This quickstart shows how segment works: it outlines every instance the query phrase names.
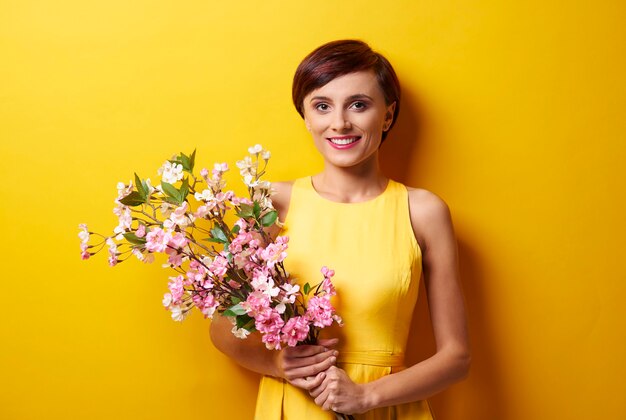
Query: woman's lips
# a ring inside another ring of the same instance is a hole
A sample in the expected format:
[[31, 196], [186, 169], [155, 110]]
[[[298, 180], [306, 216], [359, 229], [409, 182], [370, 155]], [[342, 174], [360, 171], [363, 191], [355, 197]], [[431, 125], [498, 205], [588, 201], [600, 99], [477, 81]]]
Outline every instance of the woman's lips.
[[357, 144], [361, 137], [359, 136], [339, 136], [335, 137], [327, 138], [327, 140], [332, 147], [338, 149], [347, 149], [352, 147]]

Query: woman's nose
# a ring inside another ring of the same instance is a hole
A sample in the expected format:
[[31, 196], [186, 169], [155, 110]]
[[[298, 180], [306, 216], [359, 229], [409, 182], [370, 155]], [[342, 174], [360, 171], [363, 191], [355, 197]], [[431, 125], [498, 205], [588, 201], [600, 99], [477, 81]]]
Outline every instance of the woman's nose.
[[337, 110], [333, 116], [332, 124], [331, 129], [338, 131], [342, 131], [351, 128], [351, 124], [349, 120], [344, 113], [343, 110]]

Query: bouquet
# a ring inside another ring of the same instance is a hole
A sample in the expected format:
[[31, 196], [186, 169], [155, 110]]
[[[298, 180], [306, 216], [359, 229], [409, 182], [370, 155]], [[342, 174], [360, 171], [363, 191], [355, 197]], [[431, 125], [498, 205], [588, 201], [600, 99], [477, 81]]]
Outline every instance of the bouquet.
[[168, 292], [164, 294], [163, 303], [175, 321], [182, 321], [195, 306], [206, 318], [212, 318], [215, 312], [230, 318], [233, 324], [232, 334], [245, 339], [251, 332], [258, 331], [267, 349], [280, 349], [285, 346], [316, 342], [320, 329], [342, 321], [329, 301], [335, 292], [331, 279], [335, 272], [327, 267], [321, 267], [322, 280], [315, 285], [305, 284], [301, 288], [284, 268], [289, 238], [285, 236], [272, 237], [267, 231], [275, 225], [280, 226], [277, 213], [272, 204], [270, 183], [262, 180], [271, 155], [258, 144], [248, 149], [249, 155], [236, 163], [248, 191], [248, 197], [238, 197], [233, 191], [225, 190], [226, 183], [223, 176], [228, 169], [227, 163], [216, 163], [211, 172], [203, 168], [198, 177], [194, 173], [196, 151], [188, 155], [181, 153], [165, 162], [158, 172], [161, 177], [161, 183], [153, 187], [149, 179], [141, 179], [135, 172], [134, 181], [117, 184], [118, 194], [114, 211], [120, 222], [109, 237], [90, 231], [85, 224], [79, 225], [82, 258], [87, 259], [107, 247], [111, 267], [134, 256], [145, 263], [153, 262], [155, 254], [165, 254], [167, 261], [164, 267], [173, 269], [177, 275], [169, 277]]

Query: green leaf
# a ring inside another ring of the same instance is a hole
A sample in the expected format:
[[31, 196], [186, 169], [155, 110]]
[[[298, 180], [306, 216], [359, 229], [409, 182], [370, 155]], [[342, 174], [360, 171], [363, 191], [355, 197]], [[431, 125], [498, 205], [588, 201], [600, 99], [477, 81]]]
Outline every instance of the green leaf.
[[140, 196], [144, 199], [148, 196], [148, 191], [144, 183], [136, 173], [134, 173], [135, 180], [135, 184], [138, 192]]
[[181, 200], [181, 205], [186, 198], [189, 192], [189, 181], [187, 176], [183, 181], [180, 189], [179, 192]]
[[278, 215], [277, 211], [274, 210], [264, 215], [261, 220], [261, 224], [265, 227], [269, 227], [273, 225], [274, 224], [276, 220]]
[[254, 326], [255, 320], [247, 314], [243, 314], [245, 315], [241, 315], [236, 318], [236, 324], [237, 328], [244, 328], [249, 330], [249, 326]]
[[235, 225], [231, 230], [231, 231], [233, 234], [237, 234], [240, 230], [240, 226], [239, 225]]
[[180, 197], [180, 192], [173, 185], [163, 181], [162, 180], [161, 185], [163, 190], [166, 195], [174, 200], [177, 204], [181, 204], [182, 202], [181, 198]]
[[213, 242], [222, 244], [226, 244], [227, 242], [221, 239], [215, 238], [211, 238], [211, 237], [209, 238], [204, 238], [202, 239], [209, 242]]
[[217, 225], [215, 225], [211, 230], [210, 232], [213, 238], [221, 240], [224, 244], [229, 242], [227, 237], [223, 230]]
[[223, 315], [226, 316], [238, 316], [246, 314], [246, 310], [242, 307], [240, 303], [237, 304], [232, 306], [225, 311], [224, 311]]
[[146, 239], [144, 238], [137, 237], [135, 233], [129, 232], [128, 232], [123, 234], [124, 238], [129, 242], [136, 245], [143, 245], [146, 243]]
[[190, 167], [189, 172], [193, 172], [193, 171], [195, 164], [195, 160], [196, 150], [195, 148], [190, 157]]
[[253, 215], [253, 207], [247, 204], [240, 204], [239, 209], [240, 209], [237, 215], [244, 218], [252, 217]]
[[241, 301], [242, 300], [235, 296], [234, 295], [231, 299], [231, 302], [234, 304], [240, 303]]
[[184, 170], [190, 172], [190, 158], [186, 155], [180, 152], [179, 161], [183, 167]]
[[145, 203], [145, 197], [143, 197], [136, 191], [132, 191], [130, 194], [123, 198], [119, 200], [120, 203], [124, 205], [132, 207], [140, 205], [144, 203]]
[[308, 295], [309, 292], [311, 287], [310, 288], [310, 284], [307, 282], [303, 287], [303, 291], [305, 295]]
[[253, 210], [254, 217], [258, 219], [260, 215], [261, 212], [261, 208], [259, 202], [255, 201], [254, 203]]

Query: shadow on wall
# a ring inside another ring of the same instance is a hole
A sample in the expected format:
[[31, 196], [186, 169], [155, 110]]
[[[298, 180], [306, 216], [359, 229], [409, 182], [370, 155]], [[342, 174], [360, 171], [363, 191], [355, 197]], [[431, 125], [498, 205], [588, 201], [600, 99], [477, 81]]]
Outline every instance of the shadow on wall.
[[[486, 307], [482, 284], [481, 258], [472, 248], [472, 240], [458, 234], [462, 230], [457, 227], [461, 281], [467, 307], [469, 332], [472, 351], [472, 365], [469, 377], [464, 381], [429, 399], [437, 420], [460, 419], [505, 419], [509, 417], [505, 406], [502, 373], [489, 327], [490, 323], [485, 312]], [[391, 178], [409, 185], [427, 184], [416, 178], [425, 178], [429, 175], [421, 172], [417, 175], [412, 166], [429, 158], [418, 152], [432, 135], [427, 134], [428, 118], [416, 95], [403, 90], [401, 114], [396, 125], [381, 150], [381, 165], [383, 172]], [[407, 366], [411, 366], [433, 355], [437, 349], [432, 329], [425, 287], [423, 279], [420, 283], [419, 297], [412, 321], [407, 349]]]

